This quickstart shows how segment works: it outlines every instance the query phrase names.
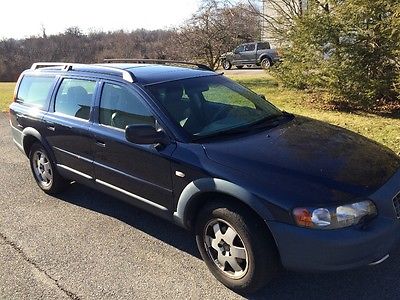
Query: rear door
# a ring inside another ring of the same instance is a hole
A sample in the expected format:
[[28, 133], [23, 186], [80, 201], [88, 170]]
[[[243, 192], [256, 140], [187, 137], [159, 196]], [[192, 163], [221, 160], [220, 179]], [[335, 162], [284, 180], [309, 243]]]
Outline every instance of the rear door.
[[171, 208], [172, 198], [172, 186], [170, 156], [175, 148], [174, 144], [159, 148], [152, 145], [141, 145], [128, 142], [125, 137], [125, 129], [127, 125], [136, 124], [155, 124], [155, 119], [141, 92], [130, 85], [125, 85], [121, 83], [103, 82], [101, 96], [96, 106], [100, 110], [96, 114], [98, 118], [91, 128], [94, 136], [94, 159], [96, 183], [106, 189], [112, 190], [134, 204], [151, 210], [156, 213], [165, 213]]
[[92, 145], [92, 137], [90, 131], [91, 124], [90, 115], [92, 105], [94, 101], [97, 82], [96, 80], [83, 78], [61, 78], [56, 94], [55, 93], [49, 113], [44, 116], [44, 121], [47, 139], [53, 149], [56, 159], [58, 167], [64, 171], [71, 172], [83, 179], [91, 180], [94, 176]]

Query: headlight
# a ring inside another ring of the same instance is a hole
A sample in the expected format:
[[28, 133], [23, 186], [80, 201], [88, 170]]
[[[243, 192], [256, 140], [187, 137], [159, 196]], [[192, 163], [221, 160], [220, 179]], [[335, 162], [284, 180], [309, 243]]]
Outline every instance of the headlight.
[[363, 219], [366, 217], [372, 217], [377, 215], [377, 209], [371, 200], [364, 201], [332, 208], [318, 208], [314, 209], [306, 208], [297, 208], [293, 210], [294, 219], [297, 225], [302, 227], [320, 229], [335, 229], [347, 227], [358, 224]]

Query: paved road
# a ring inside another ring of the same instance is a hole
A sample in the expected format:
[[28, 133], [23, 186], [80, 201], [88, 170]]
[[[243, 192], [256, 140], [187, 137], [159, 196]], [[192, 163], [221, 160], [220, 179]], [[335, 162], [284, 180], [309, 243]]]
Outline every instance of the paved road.
[[[77, 184], [73, 185], [63, 196], [56, 198], [45, 195], [36, 186], [31, 176], [26, 158], [12, 145], [6, 115], [0, 115], [0, 299], [170, 299], [174, 298], [213, 299], [237, 299], [241, 297], [222, 286], [212, 277], [199, 257], [193, 237], [179, 228], [123, 203]], [[339, 273], [308, 275], [285, 272], [266, 289], [251, 297], [255, 299], [316, 298], [396, 298], [400, 298], [400, 251], [396, 251], [389, 260], [380, 266]]]

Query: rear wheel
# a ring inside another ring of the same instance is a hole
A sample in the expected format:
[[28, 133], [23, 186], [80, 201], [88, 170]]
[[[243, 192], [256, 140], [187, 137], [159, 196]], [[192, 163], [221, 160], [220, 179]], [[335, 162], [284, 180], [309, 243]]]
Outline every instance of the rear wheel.
[[246, 293], [255, 291], [261, 288], [268, 283], [268, 281], [274, 277], [279, 269], [278, 256], [275, 244], [271, 236], [265, 229], [262, 223], [249, 212], [241, 208], [220, 202], [211, 204], [202, 209], [197, 219], [196, 226], [196, 239], [199, 250], [204, 261], [214, 276], [225, 285], [233, 290]]
[[271, 66], [271, 62], [269, 58], [265, 58], [263, 59], [262, 59], [261, 63], [261, 67], [264, 69], [269, 69]]
[[226, 70], [230, 70], [232, 66], [232, 65], [229, 60], [224, 59], [222, 62], [222, 67]]
[[31, 169], [35, 179], [39, 187], [45, 192], [49, 194], [55, 194], [60, 192], [67, 187], [68, 181], [63, 178], [58, 172], [55, 167], [54, 163], [50, 159], [48, 153], [40, 143], [34, 143], [31, 148], [29, 156]]

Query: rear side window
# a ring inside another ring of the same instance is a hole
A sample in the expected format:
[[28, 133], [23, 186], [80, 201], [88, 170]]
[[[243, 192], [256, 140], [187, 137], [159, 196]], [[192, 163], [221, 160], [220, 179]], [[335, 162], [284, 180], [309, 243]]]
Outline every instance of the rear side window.
[[264, 43], [259, 43], [258, 46], [258, 50], [261, 50], [270, 49], [270, 44], [266, 42]]
[[154, 125], [154, 119], [151, 112], [146, 105], [142, 103], [138, 95], [127, 89], [118, 85], [106, 83], [104, 85], [100, 102], [100, 108], [99, 123], [105, 125], [121, 129], [125, 129], [129, 125], [145, 125], [143, 124]]
[[61, 84], [56, 96], [55, 105], [55, 112], [62, 113], [71, 116], [87, 120], [89, 120], [90, 113], [90, 109], [96, 85], [96, 81], [92, 81], [79, 79], [64, 79]]
[[21, 103], [33, 106], [40, 108], [44, 108], [54, 83], [55, 78], [53, 77], [26, 76], [24, 76], [21, 82], [18, 90], [17, 101]]

